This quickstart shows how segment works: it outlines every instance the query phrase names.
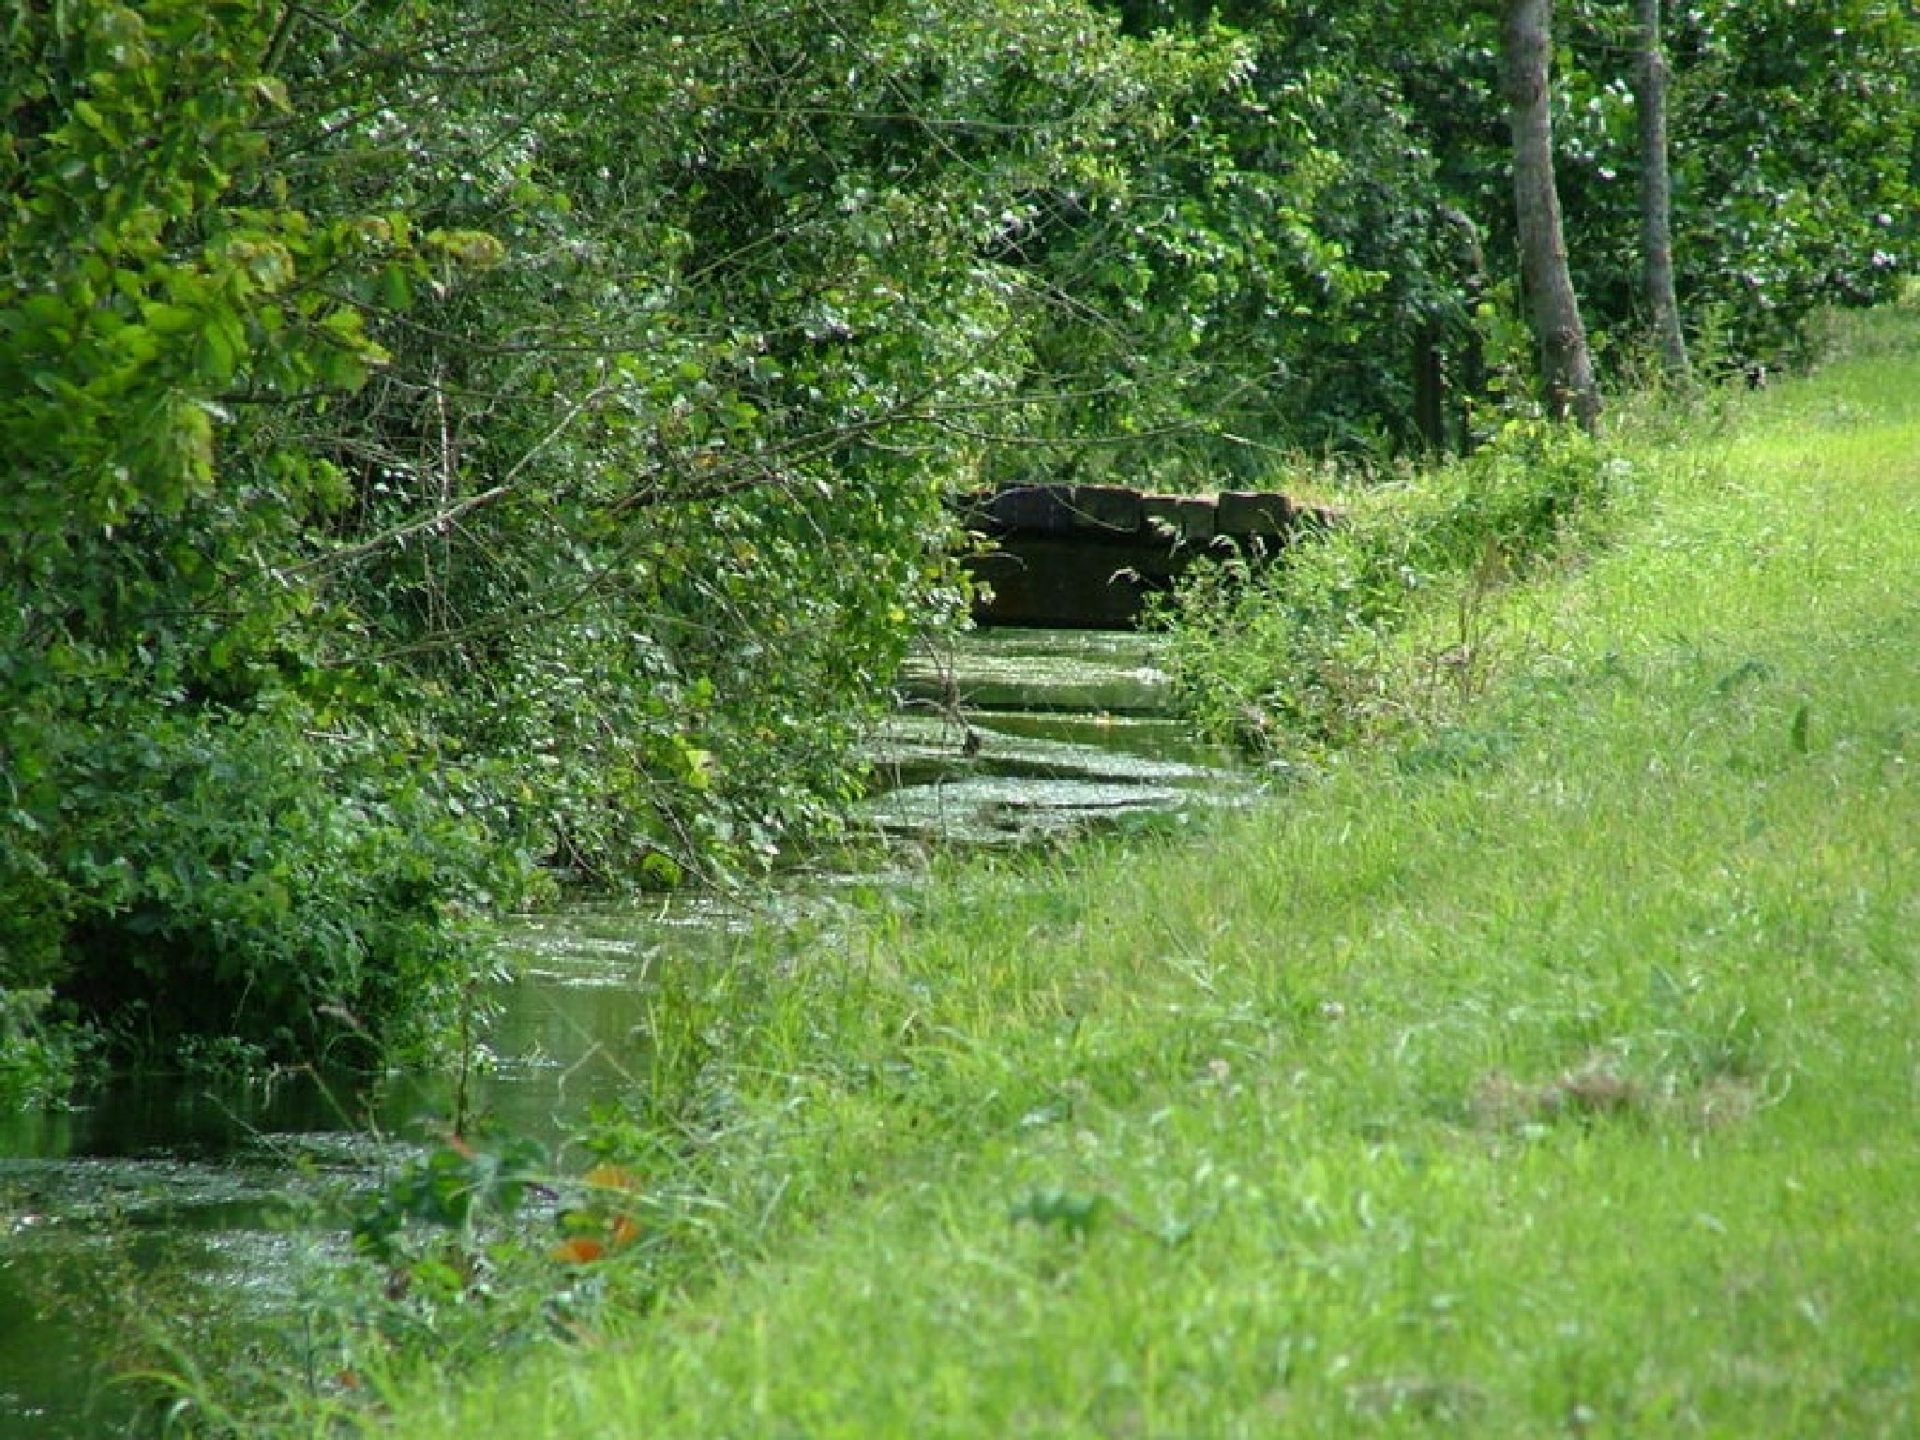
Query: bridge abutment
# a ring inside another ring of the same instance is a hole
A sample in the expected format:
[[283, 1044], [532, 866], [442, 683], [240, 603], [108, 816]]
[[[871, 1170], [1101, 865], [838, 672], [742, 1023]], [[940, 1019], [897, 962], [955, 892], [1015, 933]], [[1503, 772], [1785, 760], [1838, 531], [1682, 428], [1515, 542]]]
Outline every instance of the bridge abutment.
[[984, 592], [974, 614], [979, 624], [1125, 630], [1137, 626], [1149, 595], [1170, 591], [1178, 579], [1200, 556], [1268, 558], [1306, 531], [1332, 524], [1335, 512], [1272, 491], [1229, 491], [1210, 496], [1160, 495], [1117, 486], [1022, 486], [966, 497], [962, 504], [968, 528], [984, 538], [986, 547], [963, 562]]

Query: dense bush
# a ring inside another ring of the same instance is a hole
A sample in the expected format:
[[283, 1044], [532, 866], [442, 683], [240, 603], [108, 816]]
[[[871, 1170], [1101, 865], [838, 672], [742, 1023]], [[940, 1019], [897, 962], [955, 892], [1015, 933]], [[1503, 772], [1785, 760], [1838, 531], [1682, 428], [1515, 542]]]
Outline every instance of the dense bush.
[[302, 732], [308, 717], [288, 706], [249, 714], [148, 717], [141, 725], [74, 736], [59, 760], [66, 782], [54, 861], [65, 892], [65, 965], [60, 989], [88, 1013], [110, 1018], [139, 1052], [164, 1054], [184, 1036], [220, 1036], [280, 1060], [313, 1055], [360, 1063], [433, 1042], [431, 1023], [448, 1013], [461, 988], [476, 972], [457, 923], [524, 894], [526, 879], [505, 863], [495, 832], [477, 816], [457, 814], [443, 789], [422, 783], [433, 757], [383, 750], [381, 740], [319, 742]]
[[0, 215], [0, 431], [8, 499], [0, 516], [0, 750], [9, 786], [0, 826], [0, 987], [41, 989], [137, 1048], [208, 1035], [280, 1057], [369, 1052], [428, 1032], [465, 975], [457, 917], [520, 897], [532, 862], [598, 885], [668, 884], [761, 862], [832, 819], [858, 783], [853, 741], [879, 708], [910, 637], [960, 609], [944, 496], [976, 479], [1001, 408], [1028, 379], [1035, 328], [1070, 299], [1028, 282], [1003, 247], [1023, 197], [1090, 187], [1124, 199], [1138, 155], [1179, 130], [1178, 106], [1232, 81], [1232, 54], [1172, 41], [1135, 46], [1078, 4], [845, 8], [824, 31], [773, 0], [742, 0], [684, 26], [660, 16], [487, 4], [463, 9], [80, 0], [8, 31], [1, 177], [19, 202]]
[[221, 435], [247, 428], [233, 407], [278, 396], [291, 417], [360, 382], [384, 356], [332, 284], [378, 251], [400, 264], [404, 248], [343, 216], [319, 221], [279, 201], [247, 204], [233, 186], [264, 163], [268, 117], [286, 106], [285, 87], [261, 68], [273, 24], [266, 7], [153, 2], [138, 8], [96, 2], [18, 14], [5, 39], [0, 266], [7, 306], [0, 330], [0, 441], [7, 490], [0, 523], [0, 988], [51, 992], [36, 1021], [84, 1016], [131, 1043], [200, 1032], [288, 1058], [320, 1054], [344, 1036], [371, 1045], [417, 1035], [459, 960], [446, 915], [500, 866], [470, 840], [445, 834], [419, 780], [344, 758], [339, 739], [373, 734], [364, 718], [331, 714], [313, 594], [284, 570], [308, 525], [340, 505], [339, 473], [323, 458], [286, 444], [245, 454]]

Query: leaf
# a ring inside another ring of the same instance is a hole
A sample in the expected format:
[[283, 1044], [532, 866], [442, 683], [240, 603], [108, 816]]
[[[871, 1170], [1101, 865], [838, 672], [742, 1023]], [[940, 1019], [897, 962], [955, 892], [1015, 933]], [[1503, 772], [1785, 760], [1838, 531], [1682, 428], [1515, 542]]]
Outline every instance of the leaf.
[[1079, 1193], [1058, 1189], [1042, 1189], [1031, 1192], [1010, 1208], [1010, 1219], [1016, 1223], [1024, 1221], [1046, 1228], [1058, 1228], [1077, 1239], [1086, 1236], [1101, 1217], [1106, 1207], [1106, 1198], [1098, 1194]]
[[609, 1162], [603, 1162], [588, 1170], [583, 1178], [585, 1184], [594, 1188], [631, 1193], [640, 1190], [642, 1182], [637, 1175], [623, 1167]]
[[460, 263], [478, 268], [488, 268], [501, 262], [506, 257], [506, 246], [496, 237], [483, 231], [435, 229], [427, 237], [428, 243]]
[[578, 1236], [560, 1242], [550, 1249], [549, 1256], [557, 1262], [569, 1264], [588, 1264], [602, 1259], [607, 1251], [603, 1243], [590, 1237]]
[[382, 303], [392, 310], [405, 310], [412, 304], [413, 296], [411, 283], [403, 267], [395, 263], [385, 266], [381, 274]]
[[192, 309], [184, 306], [160, 302], [149, 302], [141, 306], [142, 319], [149, 328], [159, 335], [170, 335], [182, 333], [197, 326], [200, 318]]
[[255, 98], [281, 112], [288, 115], [294, 114], [285, 83], [274, 76], [255, 77], [248, 87]]
[[670, 856], [658, 850], [650, 850], [640, 862], [640, 877], [643, 883], [662, 889], [678, 889], [685, 881], [685, 868]]
[[201, 331], [194, 352], [195, 369], [199, 376], [216, 385], [224, 385], [230, 381], [236, 370], [240, 357], [223, 326], [209, 325]]

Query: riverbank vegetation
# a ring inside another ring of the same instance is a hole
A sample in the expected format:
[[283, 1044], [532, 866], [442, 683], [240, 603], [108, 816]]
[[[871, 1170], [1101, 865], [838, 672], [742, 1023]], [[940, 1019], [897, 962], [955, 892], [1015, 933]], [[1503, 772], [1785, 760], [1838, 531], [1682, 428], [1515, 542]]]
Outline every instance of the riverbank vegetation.
[[[1688, 412], [1622, 419], [1606, 545], [1537, 550], [1521, 584], [1474, 584], [1477, 675], [1282, 772], [1285, 798], [1159, 838], [1084, 844], [1062, 858], [953, 862], [924, 887], [872, 894], [857, 914], [744, 942], [730, 962], [662, 968], [628, 1106], [601, 1115], [557, 1168], [503, 1145], [437, 1152], [363, 1204], [365, 1289], [342, 1280], [292, 1330], [286, 1360], [176, 1372], [174, 1421], [215, 1431], [236, 1376], [292, 1434], [348, 1418], [392, 1435], [1179, 1434], [1906, 1434], [1917, 1421], [1920, 1243], [1909, 1211], [1920, 1155], [1904, 1128], [1920, 1035], [1920, 795], [1914, 774], [1920, 698], [1920, 311], [1906, 308], [1840, 326], [1837, 361], [1811, 377]], [[1373, 637], [1383, 673], [1446, 673], [1459, 610], [1441, 578]], [[530, 1178], [550, 1194], [508, 1226]], [[1436, 512], [1413, 498], [1410, 525], [1425, 534]]]
[[[0, 57], [0, 1023], [9, 1095], [48, 1095], [85, 1053], [235, 1063], [393, 1060], [443, 1044], [482, 967], [472, 922], [575, 884], [615, 889], [744, 875], [834, 821], [860, 782], [852, 742], [882, 707], [906, 645], [964, 611], [946, 497], [966, 487], [1039, 477], [1201, 488], [1292, 481], [1301, 454], [1366, 460], [1485, 443], [1524, 466], [1539, 409], [1519, 292], [1496, 24], [1476, 6], [1402, 5], [733, 0], [686, 15], [625, 7], [72, 0], [14, 8]], [[1698, 362], [1709, 375], [1795, 364], [1820, 307], [1883, 300], [1914, 263], [1914, 18], [1870, 0], [1681, 6], [1669, 25], [1673, 263]], [[1553, 93], [1567, 248], [1603, 374], [1627, 375], [1642, 352], [1630, 7], [1564, 6]], [[1214, 720], [1255, 735], [1299, 653], [1272, 674], [1199, 685]]]
[[[1495, 588], [1545, 572], [1601, 543], [1620, 510], [1632, 504], [1633, 463], [1578, 430], [1537, 420], [1514, 420], [1470, 456], [1453, 463], [1429, 462], [1390, 480], [1374, 476], [1346, 480], [1338, 526], [1274, 557], [1243, 557], [1200, 565], [1161, 613], [1174, 638], [1170, 658], [1184, 712], [1200, 732], [1237, 745], [1276, 766], [1300, 766], [1361, 744], [1385, 742], [1487, 682], [1484, 615]], [[1439, 626], [1451, 644], [1409, 651], [1404, 630]]]

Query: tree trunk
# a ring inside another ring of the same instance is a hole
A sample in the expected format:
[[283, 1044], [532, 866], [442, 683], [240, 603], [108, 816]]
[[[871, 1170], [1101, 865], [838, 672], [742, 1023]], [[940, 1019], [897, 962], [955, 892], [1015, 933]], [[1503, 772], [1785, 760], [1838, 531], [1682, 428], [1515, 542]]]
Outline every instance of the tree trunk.
[[1637, 112], [1640, 161], [1639, 188], [1644, 299], [1653, 322], [1664, 368], [1670, 377], [1683, 380], [1689, 376], [1690, 366], [1676, 298], [1671, 235], [1671, 200], [1666, 115], [1668, 69], [1661, 38], [1661, 0], [1636, 0], [1638, 33], [1633, 81]]
[[1413, 417], [1416, 429], [1425, 447], [1436, 454], [1447, 449], [1446, 407], [1446, 357], [1443, 328], [1437, 320], [1429, 318], [1421, 323], [1414, 339], [1413, 372]]
[[1556, 418], [1574, 417], [1587, 431], [1597, 427], [1601, 406], [1585, 331], [1569, 271], [1554, 172], [1548, 86], [1552, 0], [1504, 0], [1503, 35], [1504, 85], [1514, 146], [1513, 174], [1522, 274], [1532, 327], [1541, 351], [1543, 378], [1549, 412]]

